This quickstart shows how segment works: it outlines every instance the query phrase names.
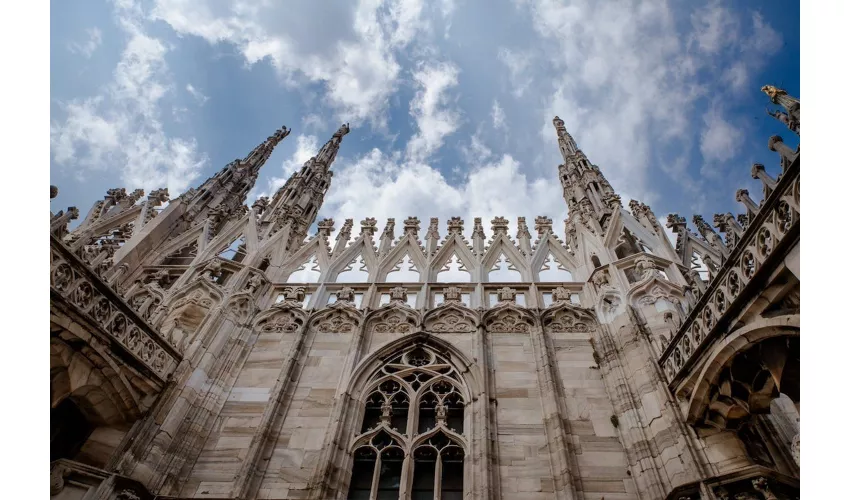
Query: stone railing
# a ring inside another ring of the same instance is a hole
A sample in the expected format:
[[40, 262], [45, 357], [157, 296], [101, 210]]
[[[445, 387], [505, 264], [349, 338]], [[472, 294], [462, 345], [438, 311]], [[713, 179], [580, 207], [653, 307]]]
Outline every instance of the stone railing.
[[154, 376], [162, 381], [175, 369], [181, 358], [178, 352], [163, 339], [159, 335], [139, 314], [126, 303], [119, 294], [102, 280], [97, 274], [56, 238], [51, 234], [51, 252], [50, 275], [51, 301], [58, 300], [69, 306], [110, 339], [114, 341], [112, 345], [123, 350], [151, 371]]
[[682, 323], [677, 333], [660, 357], [659, 363], [667, 376], [671, 387], [675, 387], [684, 373], [694, 365], [703, 351], [723, 333], [730, 322], [752, 296], [753, 291], [758, 290], [776, 267], [776, 263], [799, 238], [800, 197], [799, 154], [788, 165], [772, 191], [755, 214], [750, 216], [746, 230], [723, 264]]

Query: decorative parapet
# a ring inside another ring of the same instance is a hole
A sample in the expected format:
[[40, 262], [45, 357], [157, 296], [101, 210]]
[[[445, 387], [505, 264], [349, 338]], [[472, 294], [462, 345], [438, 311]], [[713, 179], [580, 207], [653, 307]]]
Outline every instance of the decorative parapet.
[[180, 354], [160, 336], [156, 330], [149, 324], [111, 287], [55, 237], [51, 235], [50, 287], [52, 299], [59, 298], [88, 320], [90, 324], [99, 328], [103, 334], [114, 341], [115, 348], [122, 349], [150, 370], [160, 381], [164, 381], [181, 360]]
[[791, 477], [762, 466], [752, 466], [729, 473], [709, 478], [677, 487], [666, 496], [666, 500], [695, 500], [707, 497], [704, 493], [710, 492], [719, 500], [795, 500], [800, 498], [800, 487], [798, 478]]
[[659, 363], [667, 376], [671, 387], [675, 387], [682, 376], [694, 365], [701, 354], [718, 336], [722, 335], [729, 323], [751, 297], [751, 291], [756, 290], [775, 268], [775, 264], [799, 237], [800, 194], [799, 159], [798, 154], [756, 213], [750, 215], [747, 226], [734, 248], [730, 249], [728, 257], [719, 269], [683, 322], [676, 335], [660, 357]]

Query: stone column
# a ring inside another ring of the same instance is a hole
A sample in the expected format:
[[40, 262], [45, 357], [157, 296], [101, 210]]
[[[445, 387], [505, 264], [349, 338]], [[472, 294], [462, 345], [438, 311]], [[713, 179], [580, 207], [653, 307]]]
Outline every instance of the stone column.
[[759, 211], [759, 207], [749, 196], [748, 190], [744, 189], [740, 189], [736, 191], [735, 200], [745, 205], [749, 214], [756, 215]]
[[789, 164], [796, 158], [797, 154], [795, 151], [785, 144], [780, 136], [775, 135], [769, 138], [768, 148], [772, 151], [778, 152]]
[[764, 165], [757, 163], [753, 163], [751, 170], [751, 175], [753, 179], [757, 179], [761, 180], [764, 186], [765, 190], [765, 197], [776, 187], [776, 180], [774, 179], [766, 173]]

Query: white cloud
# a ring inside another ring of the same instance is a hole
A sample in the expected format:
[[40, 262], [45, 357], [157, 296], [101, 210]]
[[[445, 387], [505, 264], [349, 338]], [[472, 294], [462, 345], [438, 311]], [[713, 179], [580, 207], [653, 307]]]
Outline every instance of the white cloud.
[[407, 147], [407, 153], [410, 158], [420, 161], [425, 160], [442, 146], [445, 137], [453, 133], [459, 127], [460, 117], [458, 112], [445, 106], [448, 104], [447, 91], [458, 84], [459, 71], [455, 65], [448, 63], [420, 63], [414, 72], [413, 77], [417, 90], [410, 104], [410, 113], [416, 123], [418, 131], [409, 141]]
[[329, 102], [341, 120], [369, 121], [380, 126], [384, 125], [388, 99], [396, 89], [401, 70], [395, 54], [405, 49], [418, 34], [428, 27], [423, 17], [423, 0], [362, 0], [355, 4], [347, 3], [330, 10], [316, 2], [289, 3], [282, 9], [275, 1], [248, 5], [243, 1], [185, 0], [157, 0], [152, 14], [154, 18], [165, 21], [178, 33], [199, 36], [211, 43], [227, 42], [238, 46], [249, 65], [268, 58], [286, 81], [292, 85], [304, 80], [323, 84]]
[[88, 39], [83, 42], [78, 42], [74, 41], [68, 42], [66, 46], [69, 51], [76, 54], [79, 54], [89, 59], [102, 43], [102, 32], [96, 27], [92, 28], [86, 29], [86, 34], [88, 35]]
[[202, 105], [208, 101], [209, 97], [205, 95], [194, 87], [193, 85], [187, 83], [186, 87], [186, 91], [197, 101]]
[[198, 153], [195, 139], [168, 137], [163, 128], [161, 99], [171, 88], [168, 69], [164, 59], [168, 49], [161, 41], [146, 34], [139, 17], [139, 6], [129, 1], [116, 4], [116, 13], [120, 25], [128, 37], [127, 44], [113, 73], [113, 79], [97, 96], [60, 103], [65, 115], [64, 120], [54, 120], [51, 124], [51, 147], [55, 163], [60, 166], [75, 169], [78, 176], [83, 178], [92, 172], [118, 168], [122, 181], [130, 188], [154, 189], [165, 186], [173, 193], [181, 193], [197, 177], [206, 160], [205, 156]]
[[557, 222], [566, 217], [566, 207], [561, 197], [560, 186], [546, 178], [528, 179], [522, 171], [521, 163], [508, 155], [485, 162], [470, 173], [466, 183], [450, 184], [439, 171], [424, 163], [402, 162], [397, 154], [388, 156], [376, 148], [353, 162], [337, 160], [334, 179], [321, 212], [321, 217], [331, 217], [338, 221], [347, 218], [358, 220], [368, 217], [375, 217], [382, 222], [392, 216], [398, 222], [409, 215], [419, 215], [422, 222], [422, 237], [429, 221], [422, 216], [441, 218], [440, 234], [445, 235], [445, 224], [450, 216], [461, 216], [465, 221], [465, 232], [470, 235], [474, 217], [483, 217], [485, 229], [490, 226], [490, 219], [498, 215], [507, 217], [511, 222], [512, 232], [516, 232], [516, 216], [526, 216], [530, 228], [536, 215], [549, 215]]
[[691, 20], [694, 28], [693, 39], [700, 51], [710, 54], [717, 53], [726, 46], [733, 44], [737, 41], [739, 29], [737, 17], [718, 0], [717, 0], [691, 14]]
[[736, 155], [742, 143], [742, 131], [730, 123], [716, 110], [713, 110], [704, 116], [705, 127], [702, 132], [700, 139], [700, 150], [704, 159], [710, 163], [728, 161]]
[[503, 46], [498, 52], [499, 60], [505, 65], [509, 72], [509, 78], [512, 89], [512, 94], [518, 98], [522, 97], [525, 92], [532, 83], [532, 79], [528, 71], [530, 60], [530, 54], [520, 52], [516, 52]]
[[497, 100], [494, 100], [491, 111], [491, 116], [492, 124], [495, 129], [507, 129], [506, 123], [506, 119], [504, 111]]

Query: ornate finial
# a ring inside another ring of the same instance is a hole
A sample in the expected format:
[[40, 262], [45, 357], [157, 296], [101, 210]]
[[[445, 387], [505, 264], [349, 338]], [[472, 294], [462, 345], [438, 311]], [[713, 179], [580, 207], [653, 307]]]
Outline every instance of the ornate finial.
[[66, 214], [69, 221], [78, 219], [79, 215], [79, 211], [76, 206], [72, 206], [67, 208], [67, 210]]
[[382, 234], [383, 236], [391, 239], [394, 238], [394, 234], [395, 220], [394, 218], [388, 218], [387, 223], [384, 230]]
[[451, 286], [443, 289], [444, 302], [461, 302], [462, 298], [462, 291], [460, 287]]
[[556, 115], [553, 120], [553, 123], [556, 128], [561, 128], [565, 126], [564, 121], [559, 118], [560, 117]]
[[461, 218], [456, 216], [457, 217], [451, 217], [448, 223], [448, 230], [449, 234], [457, 233], [458, 234], [462, 234], [464, 222]]
[[150, 203], [157, 203], [157, 205], [165, 202], [169, 200], [169, 195], [168, 188], [162, 188], [151, 191], [148, 195], [148, 199]]
[[333, 231], [334, 227], [334, 220], [330, 218], [325, 218], [318, 222], [317, 225], [318, 230], [321, 234], [323, 232], [329, 234]]
[[482, 221], [482, 217], [474, 217], [473, 235], [472, 233], [473, 238], [477, 238], [486, 239], [486, 236], [483, 229]]
[[747, 189], [738, 189], [735, 195], [736, 201], [741, 201], [744, 197], [748, 197], [749, 193]]
[[305, 293], [306, 289], [302, 286], [291, 286], [285, 288], [282, 294], [284, 297], [285, 301], [290, 301], [300, 303], [304, 301], [306, 295]]
[[768, 95], [772, 102], [778, 105], [777, 97], [781, 95], [787, 95], [786, 91], [770, 85], [764, 85], [761, 89], [761, 91]]
[[491, 220], [491, 225], [494, 235], [503, 234], [507, 234], [508, 226], [508, 220], [502, 216], [498, 216]]
[[552, 291], [553, 302], [570, 302], [572, 293], [571, 291], [561, 286], [559, 286]]
[[517, 234], [517, 238], [530, 238], [531, 236], [529, 232], [525, 217], [518, 217], [517, 221], [518, 225]]
[[499, 302], [515, 302], [516, 290], [512, 288], [506, 286], [497, 290], [497, 295]]
[[375, 232], [377, 227], [377, 223], [376, 218], [368, 217], [360, 222], [361, 226], [361, 234], [366, 234], [371, 235]]
[[431, 217], [429, 225], [428, 232], [426, 236], [427, 238], [437, 240], [439, 239], [438, 228], [438, 224], [439, 220], [435, 217]]
[[355, 295], [355, 291], [352, 287], [345, 286], [336, 292], [337, 302], [344, 302], [353, 303]]
[[342, 138], [345, 134], [346, 136], [350, 131], [349, 125], [350, 124], [346, 123], [342, 125], [341, 125], [339, 129], [334, 133], [334, 137]]
[[407, 302], [407, 288], [399, 286], [393, 288], [389, 290], [389, 293], [391, 302]]
[[552, 226], [553, 222], [552, 219], [545, 216], [537, 216], [535, 219], [535, 229], [540, 237], [547, 231], [551, 233], [552, 231]]
[[56, 197], [58, 195], [59, 191], [57, 186], [53, 185], [51, 185], [50, 188], [50, 198], [52, 199]]
[[416, 217], [411, 216], [404, 220], [404, 234], [412, 233], [415, 237], [418, 233], [420, 226], [420, 220]]
[[260, 215], [268, 208], [269, 201], [267, 197], [259, 197], [252, 205], [252, 209], [256, 215]]
[[116, 204], [122, 200], [127, 196], [125, 188], [113, 188], [107, 190], [107, 193], [104, 199], [112, 199]]
[[346, 241], [350, 238], [350, 234], [353, 227], [353, 219], [345, 219], [344, 223], [341, 229], [336, 238], [337, 241]]
[[687, 222], [685, 218], [675, 213], [672, 213], [668, 215], [666, 227], [674, 229], [675, 232], [677, 228], [686, 226]]

